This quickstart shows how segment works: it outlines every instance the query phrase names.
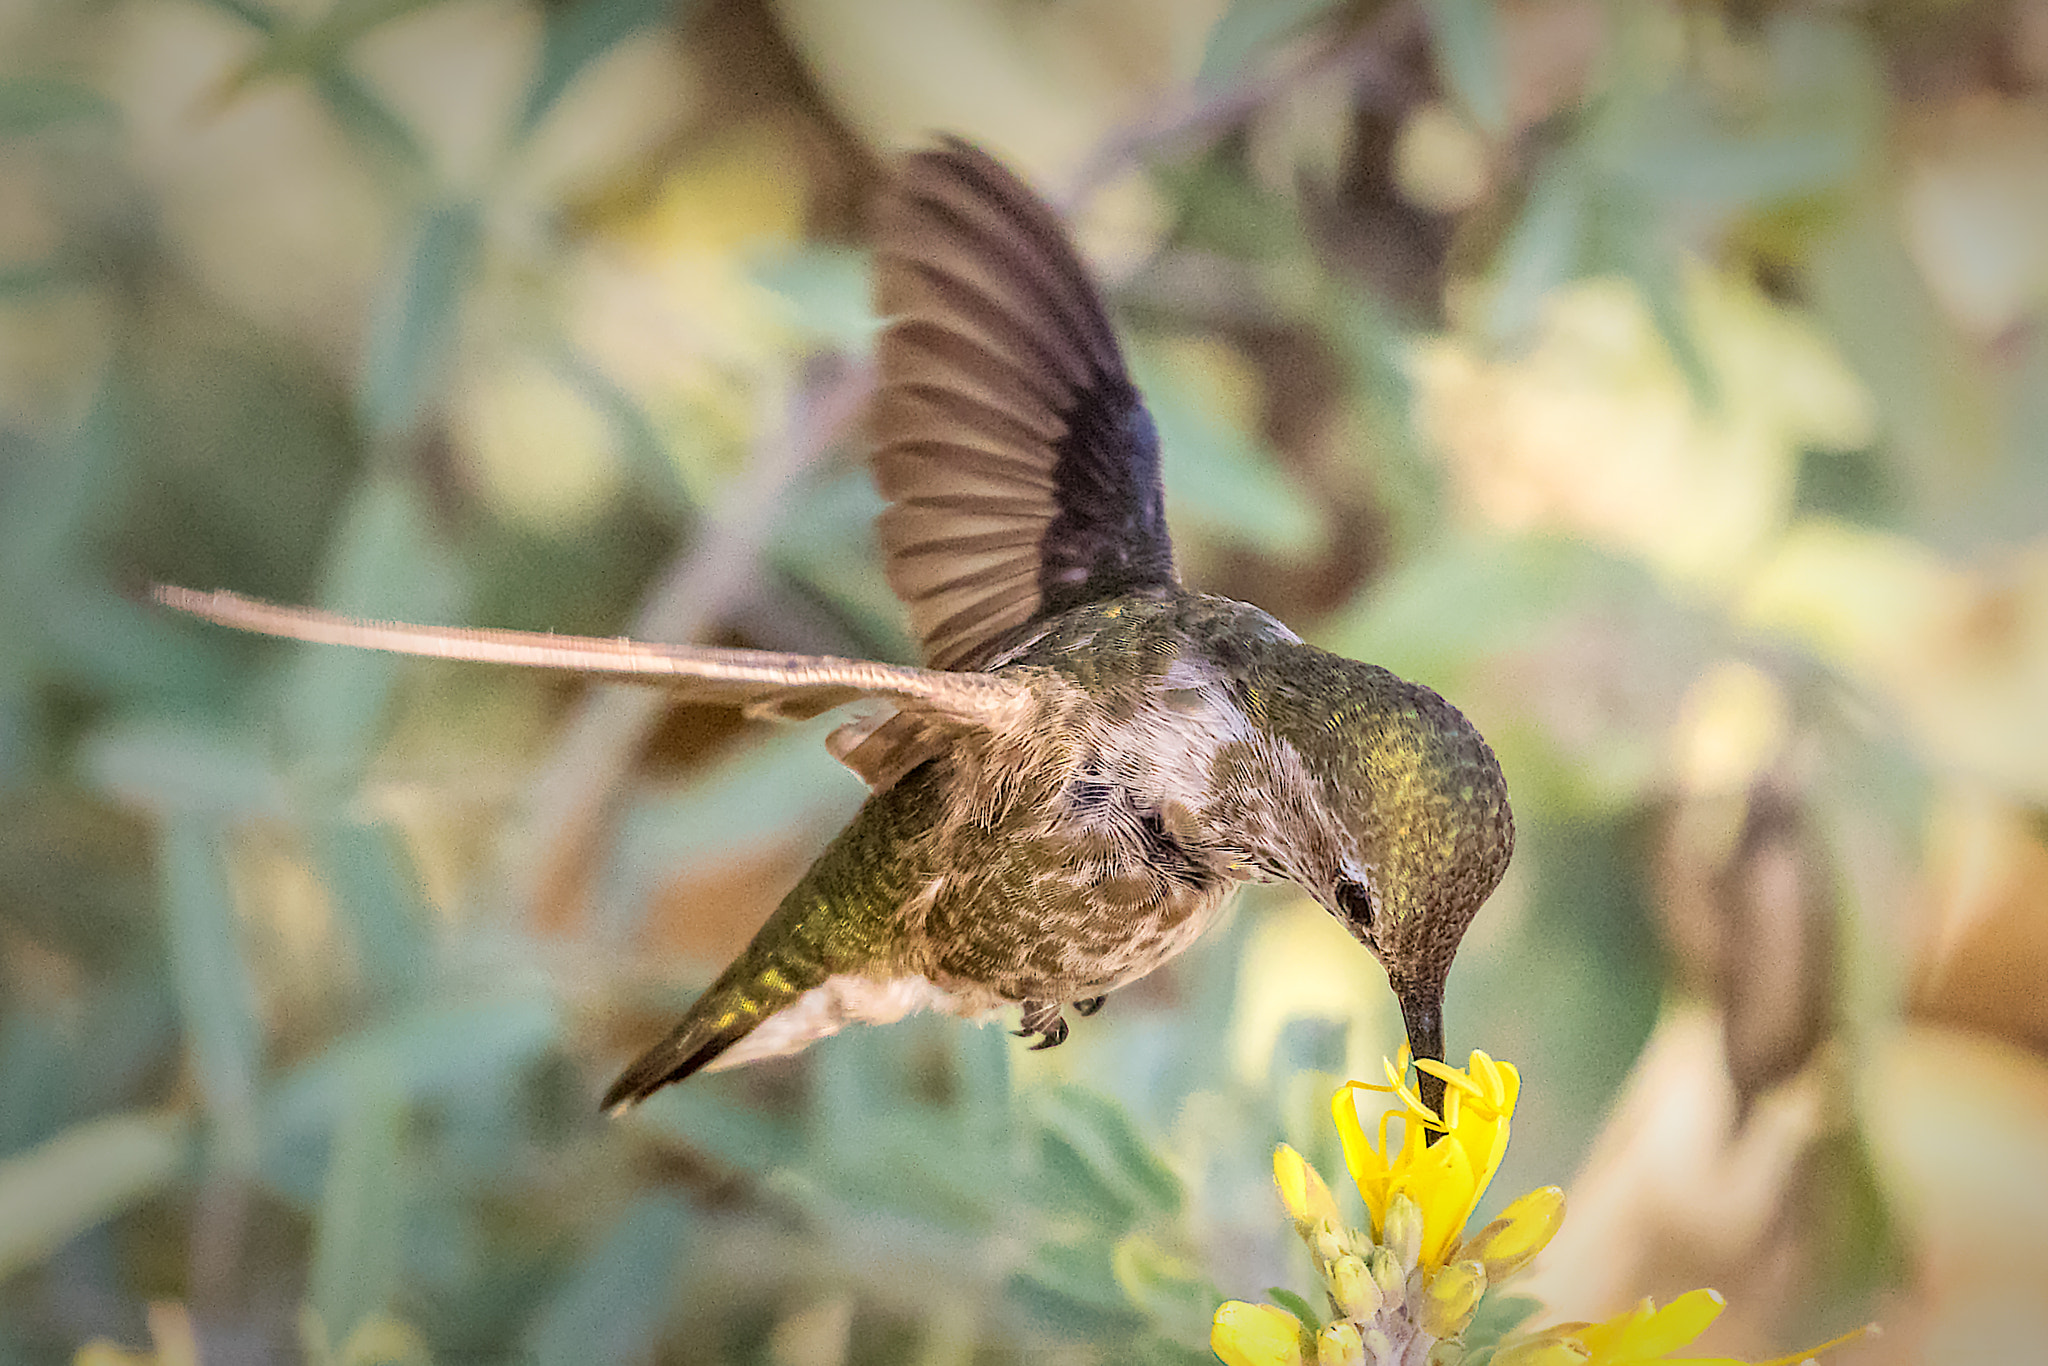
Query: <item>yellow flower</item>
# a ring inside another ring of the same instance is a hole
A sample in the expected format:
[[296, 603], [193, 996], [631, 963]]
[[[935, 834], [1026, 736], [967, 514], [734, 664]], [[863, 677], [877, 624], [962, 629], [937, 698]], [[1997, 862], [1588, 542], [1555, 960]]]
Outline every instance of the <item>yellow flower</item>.
[[1212, 1326], [1211, 1347], [1226, 1366], [1302, 1366], [1305, 1359], [1303, 1326], [1293, 1315], [1275, 1306], [1228, 1300], [1216, 1310]]
[[1637, 1366], [1657, 1362], [1664, 1366], [1797, 1366], [1828, 1350], [1874, 1331], [1869, 1324], [1809, 1349], [1756, 1364], [1729, 1357], [1674, 1357], [1668, 1354], [1692, 1343], [1721, 1314], [1726, 1302], [1716, 1290], [1699, 1289], [1680, 1296], [1660, 1309], [1647, 1297], [1630, 1310], [1600, 1323], [1569, 1323], [1552, 1326], [1536, 1336], [1504, 1347], [1495, 1357], [1495, 1366]]
[[[1410, 1058], [1405, 1044], [1398, 1062], [1387, 1064], [1389, 1086], [1350, 1082], [1333, 1096], [1333, 1109], [1348, 1164], [1365, 1199], [1375, 1237], [1383, 1237], [1394, 1196], [1405, 1193], [1422, 1214], [1421, 1263], [1430, 1269], [1439, 1269], [1498, 1168], [1507, 1148], [1511, 1118], [1519, 1090], [1518, 1070], [1475, 1049], [1467, 1069], [1456, 1069], [1427, 1058], [1413, 1065], [1447, 1082], [1443, 1116], [1426, 1107], [1405, 1080]], [[1404, 1111], [1388, 1111], [1379, 1122], [1376, 1142], [1368, 1136], [1358, 1112], [1357, 1091], [1392, 1093], [1404, 1104]], [[1404, 1120], [1401, 1146], [1392, 1149], [1386, 1129], [1393, 1117]], [[1429, 1130], [1442, 1135], [1438, 1142], [1426, 1142]]]
[[[1388, 1085], [1348, 1083], [1331, 1098], [1346, 1158], [1367, 1205], [1370, 1229], [1344, 1229], [1334, 1198], [1320, 1176], [1293, 1148], [1283, 1145], [1274, 1154], [1274, 1175], [1281, 1200], [1313, 1258], [1335, 1320], [1316, 1332], [1277, 1306], [1231, 1301], [1216, 1310], [1210, 1343], [1226, 1366], [1381, 1366], [1436, 1359], [1438, 1344], [1451, 1344], [1445, 1359], [1455, 1361], [1482, 1299], [1530, 1263], [1562, 1225], [1565, 1195], [1555, 1185], [1528, 1192], [1468, 1239], [1462, 1231], [1504, 1158], [1520, 1084], [1516, 1068], [1475, 1050], [1463, 1070], [1427, 1058], [1412, 1065], [1447, 1083], [1442, 1115], [1425, 1106], [1407, 1080], [1411, 1061], [1406, 1048], [1387, 1065]], [[1566, 1323], [1512, 1339], [1494, 1355], [1493, 1366], [1750, 1366], [1731, 1358], [1672, 1357], [1712, 1324], [1725, 1303], [1714, 1290], [1697, 1290], [1658, 1308], [1650, 1299], [1603, 1323]], [[1381, 1116], [1370, 1138], [1357, 1108], [1360, 1090], [1394, 1095], [1402, 1104]], [[1791, 1366], [1873, 1329], [1864, 1328], [1804, 1352], [1752, 1366]], [[1405, 1124], [1399, 1146], [1392, 1145], [1387, 1128], [1396, 1117]]]

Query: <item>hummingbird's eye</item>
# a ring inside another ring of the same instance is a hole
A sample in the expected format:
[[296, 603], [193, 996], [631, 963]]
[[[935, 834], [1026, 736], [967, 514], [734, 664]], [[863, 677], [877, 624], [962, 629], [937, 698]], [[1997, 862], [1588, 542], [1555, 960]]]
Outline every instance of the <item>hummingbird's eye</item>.
[[1357, 928], [1369, 931], [1373, 928], [1377, 907], [1370, 890], [1362, 883], [1347, 881], [1339, 884], [1336, 891], [1340, 911], [1347, 922]]

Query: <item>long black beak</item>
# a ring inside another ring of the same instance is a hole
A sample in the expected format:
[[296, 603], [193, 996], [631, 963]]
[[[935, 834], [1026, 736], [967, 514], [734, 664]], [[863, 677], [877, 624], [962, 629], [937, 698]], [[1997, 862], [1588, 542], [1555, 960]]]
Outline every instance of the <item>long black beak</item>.
[[[1416, 1058], [1428, 1058], [1441, 1062], [1444, 1057], [1441, 984], [1398, 993], [1412, 1053]], [[1445, 1083], [1443, 1079], [1418, 1069], [1417, 1088], [1421, 1101], [1441, 1117], [1444, 1112]], [[1439, 1135], [1432, 1131], [1428, 1141], [1433, 1143]]]

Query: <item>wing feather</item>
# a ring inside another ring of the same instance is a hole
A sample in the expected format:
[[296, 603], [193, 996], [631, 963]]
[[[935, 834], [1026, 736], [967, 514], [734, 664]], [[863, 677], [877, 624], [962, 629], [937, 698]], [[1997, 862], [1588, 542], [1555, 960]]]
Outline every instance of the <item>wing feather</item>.
[[1179, 590], [1164, 520], [1156, 434], [1131, 383], [1100, 297], [1053, 211], [1017, 178], [979, 149], [950, 140], [904, 160], [876, 218], [876, 300], [889, 323], [879, 346], [880, 387], [872, 416], [873, 466], [879, 488], [892, 505], [879, 524], [891, 585], [908, 606], [927, 661], [941, 669], [972, 669], [986, 663], [1019, 627], [1081, 603], [1124, 593], [1165, 593]]

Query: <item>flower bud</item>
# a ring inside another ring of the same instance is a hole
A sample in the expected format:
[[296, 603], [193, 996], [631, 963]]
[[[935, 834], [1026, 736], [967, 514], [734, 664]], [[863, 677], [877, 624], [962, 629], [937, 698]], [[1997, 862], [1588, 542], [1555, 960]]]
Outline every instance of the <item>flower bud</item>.
[[1275, 1179], [1283, 1204], [1304, 1236], [1325, 1221], [1336, 1224], [1339, 1217], [1338, 1207], [1329, 1189], [1317, 1171], [1291, 1146], [1283, 1144], [1276, 1149], [1274, 1156]]
[[1365, 1348], [1359, 1330], [1349, 1322], [1338, 1322], [1325, 1327], [1317, 1339], [1317, 1366], [1366, 1366]]
[[1217, 1308], [1212, 1325], [1211, 1348], [1226, 1366], [1305, 1366], [1302, 1323], [1288, 1312], [1275, 1306], [1230, 1300]]
[[1354, 1255], [1346, 1255], [1330, 1263], [1327, 1277], [1331, 1295], [1340, 1311], [1347, 1317], [1355, 1319], [1368, 1319], [1378, 1312], [1383, 1302], [1383, 1293], [1370, 1274], [1365, 1261]]
[[1507, 1206], [1500, 1216], [1468, 1240], [1459, 1251], [1460, 1258], [1479, 1260], [1484, 1264], [1489, 1284], [1497, 1285], [1524, 1268], [1546, 1246], [1561, 1225], [1564, 1214], [1564, 1192], [1554, 1185], [1532, 1190]]
[[1395, 1193], [1390, 1200], [1384, 1222], [1381, 1243], [1398, 1258], [1404, 1271], [1413, 1269], [1417, 1264], [1424, 1236], [1424, 1219], [1419, 1206], [1405, 1193]]
[[1321, 1261], [1327, 1264], [1346, 1254], [1352, 1241], [1334, 1219], [1324, 1219], [1317, 1224], [1313, 1231], [1303, 1235], [1309, 1247]]
[[1375, 1247], [1367, 1257], [1366, 1265], [1371, 1278], [1382, 1294], [1384, 1307], [1399, 1309], [1405, 1298], [1407, 1273], [1393, 1253], [1385, 1247]]
[[1440, 1338], [1453, 1336], [1461, 1332], [1471, 1317], [1488, 1284], [1486, 1269], [1478, 1260], [1461, 1260], [1447, 1265], [1430, 1279], [1422, 1294], [1420, 1325], [1425, 1332]]
[[1367, 1360], [1377, 1366], [1395, 1361], [1395, 1354], [1391, 1339], [1385, 1330], [1373, 1326], [1362, 1333], [1362, 1346]]

